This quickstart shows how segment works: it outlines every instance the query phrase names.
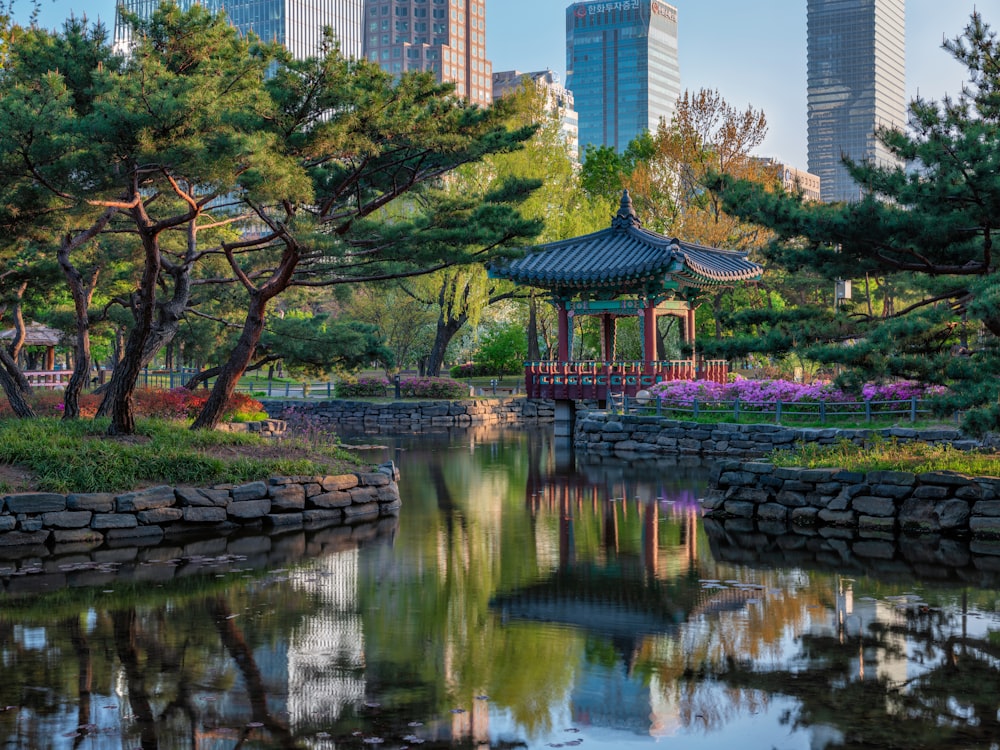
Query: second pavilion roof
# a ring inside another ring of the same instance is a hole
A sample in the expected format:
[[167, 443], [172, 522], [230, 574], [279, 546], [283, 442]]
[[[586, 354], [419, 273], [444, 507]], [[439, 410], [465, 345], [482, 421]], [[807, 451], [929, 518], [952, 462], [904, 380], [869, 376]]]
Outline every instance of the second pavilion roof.
[[618, 214], [612, 219], [610, 228], [578, 237], [537, 246], [521, 258], [492, 267], [492, 275], [522, 284], [555, 290], [574, 291], [587, 290], [619, 293], [652, 288], [671, 281], [679, 285], [699, 288], [727, 286], [760, 278], [763, 267], [747, 259], [746, 253], [719, 249], [686, 242], [643, 229], [625, 189]]

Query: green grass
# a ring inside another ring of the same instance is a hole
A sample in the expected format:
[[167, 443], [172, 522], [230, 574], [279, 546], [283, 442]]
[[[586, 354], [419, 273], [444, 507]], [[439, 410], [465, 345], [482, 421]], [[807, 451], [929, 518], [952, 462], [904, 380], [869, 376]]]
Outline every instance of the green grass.
[[1000, 476], [1000, 454], [957, 450], [948, 445], [933, 445], [892, 440], [875, 440], [863, 447], [846, 441], [830, 446], [802, 445], [792, 450], [779, 450], [771, 453], [767, 458], [777, 466], [815, 468], [841, 468], [852, 471], [898, 470], [918, 473], [930, 471], [950, 471], [973, 476]]
[[[125, 491], [152, 484], [205, 486], [222, 483], [241, 483], [281, 475], [339, 473], [357, 466], [357, 459], [334, 445], [318, 446], [293, 439], [282, 441], [280, 451], [272, 450], [275, 444], [260, 436], [209, 431], [191, 431], [182, 425], [158, 420], [142, 420], [137, 423], [137, 435], [127, 438], [106, 438], [107, 420], [64, 422], [49, 417], [29, 420], [0, 420], [0, 463], [19, 465], [34, 474], [38, 490], [57, 492], [106, 492]], [[260, 446], [260, 454], [277, 453], [275, 458], [257, 457], [241, 446]]]

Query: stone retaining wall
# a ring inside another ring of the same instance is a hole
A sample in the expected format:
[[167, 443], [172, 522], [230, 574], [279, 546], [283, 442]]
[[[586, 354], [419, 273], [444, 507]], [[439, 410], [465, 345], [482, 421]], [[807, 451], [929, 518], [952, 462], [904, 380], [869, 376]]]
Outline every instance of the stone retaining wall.
[[844, 440], [863, 446], [876, 438], [903, 442], [948, 443], [959, 449], [969, 449], [980, 446], [976, 441], [966, 439], [957, 429], [917, 429], [898, 427], [875, 429], [795, 428], [769, 424], [708, 424], [649, 416], [611, 414], [604, 411], [593, 411], [578, 416], [574, 431], [574, 444], [580, 449], [605, 454], [634, 455], [677, 454], [722, 455], [750, 458], [763, 456], [776, 449], [790, 449], [800, 444], [832, 445]]
[[244, 422], [222, 422], [217, 425], [216, 429], [223, 432], [238, 433], [253, 433], [263, 437], [280, 437], [284, 435], [287, 429], [287, 423], [279, 419], [266, 419]]
[[268, 400], [262, 402], [270, 417], [285, 420], [292, 427], [305, 425], [321, 428], [336, 425], [358, 428], [390, 428], [404, 431], [423, 429], [430, 427], [459, 427], [494, 424], [540, 424], [553, 422], [555, 413], [553, 401], [516, 398], [448, 401], [420, 401], [383, 403], [341, 400], [312, 401]]
[[727, 460], [718, 463], [702, 505], [707, 517], [740, 518], [807, 526], [822, 525], [880, 532], [934, 533], [964, 535], [982, 538], [1000, 538], [1000, 477], [970, 477], [947, 471], [916, 473], [897, 471], [852, 472], [839, 469], [813, 469], [777, 467], [769, 463]]
[[240, 485], [220, 485], [210, 488], [159, 486], [126, 493], [75, 493], [67, 495], [39, 492], [6, 495], [0, 503], [0, 548], [73, 544], [86, 548], [126, 541], [150, 544], [185, 534], [228, 533], [239, 527], [295, 528], [339, 524], [352, 524], [398, 514], [401, 503], [397, 485], [398, 471], [391, 461], [373, 471], [342, 475], [277, 477]]

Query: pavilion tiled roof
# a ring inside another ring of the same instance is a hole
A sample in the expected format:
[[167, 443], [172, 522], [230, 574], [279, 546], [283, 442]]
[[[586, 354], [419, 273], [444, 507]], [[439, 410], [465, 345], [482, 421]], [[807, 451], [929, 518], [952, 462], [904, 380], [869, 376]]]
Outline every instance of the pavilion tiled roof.
[[683, 285], [701, 288], [733, 285], [737, 282], [759, 279], [763, 270], [761, 266], [747, 259], [746, 253], [719, 249], [686, 242], [643, 229], [626, 190], [623, 194], [620, 209], [612, 221], [610, 228], [578, 237], [537, 246], [522, 257], [491, 269], [492, 275], [522, 284], [551, 289], [636, 289], [660, 280], [675, 281]]

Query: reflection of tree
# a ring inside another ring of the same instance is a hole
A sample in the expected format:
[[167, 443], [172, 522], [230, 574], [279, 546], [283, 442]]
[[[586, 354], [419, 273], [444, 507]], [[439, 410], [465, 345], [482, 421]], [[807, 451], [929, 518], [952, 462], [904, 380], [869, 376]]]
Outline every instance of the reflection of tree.
[[112, 616], [115, 649], [124, 674], [130, 708], [140, 729], [140, 742], [143, 749], [150, 750], [158, 747], [155, 722], [152, 708], [146, 686], [146, 673], [144, 667], [140, 662], [139, 650], [137, 646], [137, 619], [135, 609], [113, 611]]
[[[533, 628], [506, 627], [489, 609], [489, 600], [496, 591], [539, 575], [532, 521], [524, 511], [525, 476], [545, 462], [549, 447], [542, 433], [520, 433], [481, 446], [472, 441], [445, 461], [433, 455], [424, 460], [417, 451], [431, 447], [427, 440], [406, 455], [407, 522], [401, 524], [396, 547], [401, 560], [395, 570], [408, 572], [406, 580], [390, 582], [375, 574], [360, 577], [360, 597], [365, 618], [367, 685], [383, 701], [410, 715], [449, 715], [450, 709], [461, 706], [474, 715], [477, 695], [489, 695], [491, 703], [509, 710], [515, 722], [531, 734], [551, 729], [553, 696], [568, 693], [582, 641], [572, 634], [556, 639]], [[486, 727], [451, 727], [452, 741], [460, 741], [459, 731], [484, 732]]]
[[[268, 694], [260, 670], [243, 634], [237, 625], [228, 603], [223, 597], [218, 596], [208, 602], [208, 610], [214, 620], [221, 642], [239, 669], [248, 692], [253, 721], [261, 724], [274, 735], [281, 747], [297, 747], [286, 725], [272, 716], [268, 706]], [[248, 727], [244, 727], [240, 742], [241, 746], [250, 732]]]
[[[72, 617], [65, 621], [64, 626], [68, 633], [77, 658], [78, 669], [77, 692], [78, 698], [77, 727], [85, 727], [91, 724], [91, 702], [93, 678], [93, 667], [89, 642], [80, 624], [80, 617]], [[79, 732], [73, 743], [75, 747], [80, 747], [85, 737], [84, 732]]]
[[[1000, 703], [1000, 647], [991, 640], [944, 634], [955, 629], [954, 617], [932, 609], [907, 612], [903, 624], [874, 623], [859, 637], [805, 635], [801, 639], [801, 650], [794, 669], [762, 669], [760, 664], [732, 660], [720, 670], [689, 675], [692, 683], [723, 681], [733, 690], [749, 690], [793, 696], [801, 706], [787, 721], [797, 727], [830, 726], [839, 731], [845, 748], [993, 748], [1000, 731], [997, 707]], [[901, 680], [878, 670], [879, 663], [905, 660], [917, 674]]]

